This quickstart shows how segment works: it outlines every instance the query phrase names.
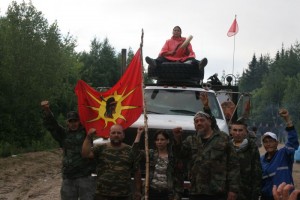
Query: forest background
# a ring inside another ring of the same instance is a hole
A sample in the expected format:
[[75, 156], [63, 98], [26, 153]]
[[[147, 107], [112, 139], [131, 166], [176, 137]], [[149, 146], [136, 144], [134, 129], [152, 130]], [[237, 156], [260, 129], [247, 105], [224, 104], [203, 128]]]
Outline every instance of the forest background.
[[[19, 153], [49, 149], [59, 147], [42, 125], [40, 102], [45, 99], [50, 101], [52, 111], [60, 123], [64, 125], [66, 113], [70, 110], [76, 110], [77, 104], [74, 88], [79, 78], [94, 87], [112, 87], [121, 77], [121, 67], [122, 60], [121, 53], [111, 46], [108, 38], [99, 39], [95, 37], [91, 40], [90, 51], [75, 52], [76, 41], [70, 32], [64, 36], [60, 31], [59, 26], [56, 22], [49, 24], [47, 18], [31, 4], [12, 2], [8, 8], [5, 16], [0, 18], [0, 150], [0, 156], [4, 157]], [[300, 124], [300, 45], [297, 41], [288, 48], [280, 47], [275, 55], [266, 55], [254, 53], [247, 68], [241, 75], [237, 75], [238, 79], [237, 83], [241, 92], [249, 92], [252, 98], [251, 113], [249, 124], [257, 126], [267, 124], [271, 127], [283, 123], [277, 113], [280, 107], [286, 107], [291, 114], [294, 123], [299, 131]], [[134, 54], [133, 50], [129, 47], [127, 51], [127, 65]], [[145, 76], [146, 82], [152, 81]]]

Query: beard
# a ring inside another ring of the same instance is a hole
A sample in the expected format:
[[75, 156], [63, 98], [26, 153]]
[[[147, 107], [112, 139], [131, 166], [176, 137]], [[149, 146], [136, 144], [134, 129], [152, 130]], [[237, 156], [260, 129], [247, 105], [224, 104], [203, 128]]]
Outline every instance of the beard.
[[120, 139], [111, 139], [111, 144], [114, 146], [120, 146], [122, 142], [122, 140]]
[[207, 130], [201, 129], [202, 130], [197, 130], [197, 135], [203, 139], [205, 138], [209, 138], [211, 135], [210, 136], [211, 132]]
[[198, 130], [197, 133], [197, 135], [201, 137], [202, 138], [207, 134], [202, 130]]

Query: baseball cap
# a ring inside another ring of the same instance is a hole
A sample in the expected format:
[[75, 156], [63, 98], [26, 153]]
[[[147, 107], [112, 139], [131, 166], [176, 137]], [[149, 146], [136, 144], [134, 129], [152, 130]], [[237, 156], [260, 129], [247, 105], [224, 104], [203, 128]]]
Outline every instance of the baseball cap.
[[77, 112], [73, 111], [71, 111], [67, 113], [67, 118], [68, 122], [70, 120], [79, 120], [79, 116]]
[[278, 140], [276, 134], [271, 132], [267, 132], [263, 134], [265, 135], [262, 136], [262, 140], [266, 137], [271, 137], [271, 138], [276, 140], [277, 142]]
[[194, 119], [197, 117], [206, 117], [207, 119], [211, 119], [211, 116], [208, 114], [202, 111], [199, 111], [195, 114]]

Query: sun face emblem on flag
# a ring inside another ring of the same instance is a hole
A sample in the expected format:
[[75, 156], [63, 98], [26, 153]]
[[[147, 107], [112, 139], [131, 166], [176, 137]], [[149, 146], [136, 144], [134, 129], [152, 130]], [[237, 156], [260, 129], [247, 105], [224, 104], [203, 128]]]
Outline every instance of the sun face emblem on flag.
[[140, 48], [131, 61], [125, 72], [116, 84], [108, 90], [103, 92], [97, 91], [82, 80], [79, 80], [75, 88], [75, 92], [77, 96], [78, 104], [78, 110], [81, 123], [87, 131], [91, 128], [96, 128], [96, 135], [100, 137], [109, 137], [111, 125], [120, 124], [125, 129], [133, 124], [141, 115], [144, 105], [142, 87], [142, 76], [141, 53]]
[[116, 108], [117, 100], [116, 102], [114, 97], [109, 97], [107, 101], [105, 101], [106, 100], [102, 97], [104, 96], [100, 96], [100, 98], [104, 101], [106, 102], [106, 110], [104, 116], [108, 118], [113, 118], [113, 114], [117, 113], [116, 112], [115, 110]]
[[136, 90], [134, 89], [125, 94], [126, 88], [125, 89], [120, 95], [116, 90], [113, 94], [106, 97], [100, 96], [100, 98], [94, 97], [91, 93], [87, 92], [89, 96], [93, 99], [98, 103], [99, 107], [90, 106], [86, 106], [96, 112], [97, 112], [97, 117], [93, 119], [87, 120], [87, 122], [92, 122], [97, 121], [102, 119], [105, 123], [105, 127], [107, 126], [108, 122], [112, 122], [112, 123], [116, 124], [118, 119], [122, 119], [126, 122], [126, 118], [122, 115], [122, 111], [125, 110], [138, 108], [137, 106], [125, 105], [122, 104], [123, 101], [133, 93]]

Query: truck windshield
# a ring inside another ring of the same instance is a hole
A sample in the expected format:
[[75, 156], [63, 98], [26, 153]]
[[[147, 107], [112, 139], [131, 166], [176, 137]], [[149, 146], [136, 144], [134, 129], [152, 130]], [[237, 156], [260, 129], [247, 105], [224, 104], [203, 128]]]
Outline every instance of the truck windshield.
[[[185, 90], [160, 89], [159, 89], [145, 89], [145, 95], [147, 110], [148, 113], [158, 114], [175, 115], [180, 115], [193, 116], [198, 111], [203, 110], [203, 106], [199, 97], [199, 91]], [[208, 93], [210, 107], [213, 115], [218, 119], [223, 119], [223, 118], [219, 104], [214, 93]]]

